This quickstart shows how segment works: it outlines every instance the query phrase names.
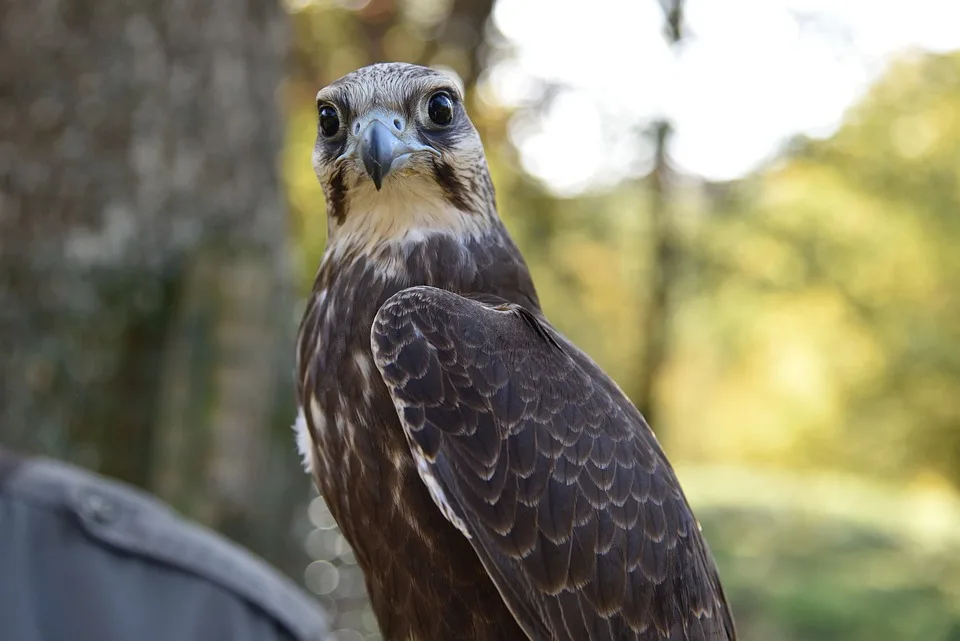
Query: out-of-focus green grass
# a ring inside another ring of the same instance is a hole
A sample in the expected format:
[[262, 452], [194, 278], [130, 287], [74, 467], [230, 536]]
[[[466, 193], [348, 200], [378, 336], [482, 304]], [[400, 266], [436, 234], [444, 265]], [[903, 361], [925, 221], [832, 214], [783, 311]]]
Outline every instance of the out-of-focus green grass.
[[736, 469], [679, 468], [679, 474], [719, 564], [726, 591], [733, 605], [742, 641], [960, 641], [960, 500], [946, 492], [886, 488], [847, 478], [760, 473]]

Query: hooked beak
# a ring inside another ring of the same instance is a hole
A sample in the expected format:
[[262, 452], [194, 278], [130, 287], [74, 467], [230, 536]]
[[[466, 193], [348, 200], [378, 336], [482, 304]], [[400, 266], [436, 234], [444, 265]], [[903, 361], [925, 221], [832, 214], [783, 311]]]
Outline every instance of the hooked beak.
[[427, 152], [439, 157], [441, 152], [416, 140], [411, 141], [405, 140], [410, 135], [398, 134], [385, 123], [396, 122], [393, 114], [381, 114], [366, 117], [367, 123], [361, 125], [362, 129], [355, 148], [340, 158], [338, 162], [349, 157], [358, 157], [363, 163], [365, 169], [378, 191], [382, 188], [383, 181], [392, 169], [400, 164], [405, 157], [417, 152]]
[[389, 172], [394, 161], [399, 154], [397, 149], [402, 147], [402, 142], [382, 123], [378, 120], [373, 120], [363, 132], [360, 144], [361, 157], [368, 175], [372, 179], [377, 190], [381, 189], [383, 179]]

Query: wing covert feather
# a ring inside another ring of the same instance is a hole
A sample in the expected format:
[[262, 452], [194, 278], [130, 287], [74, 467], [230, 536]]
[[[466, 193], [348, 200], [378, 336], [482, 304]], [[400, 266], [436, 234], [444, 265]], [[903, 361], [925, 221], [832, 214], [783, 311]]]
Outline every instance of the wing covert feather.
[[483, 302], [431, 287], [414, 287], [397, 293], [380, 308], [370, 333], [375, 362], [395, 403], [414, 456], [423, 461], [470, 532], [472, 545], [518, 621], [532, 638], [561, 640], [618, 639], [689, 641], [729, 641], [735, 639], [734, 626], [713, 561], [672, 469], [639, 412], [593, 361], [527, 309], [485, 296]]

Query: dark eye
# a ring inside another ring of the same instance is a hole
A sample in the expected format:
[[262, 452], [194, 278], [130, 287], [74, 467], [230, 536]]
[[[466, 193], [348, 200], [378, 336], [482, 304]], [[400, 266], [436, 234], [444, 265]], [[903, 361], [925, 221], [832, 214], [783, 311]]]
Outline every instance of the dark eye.
[[326, 137], [332, 137], [339, 131], [340, 125], [339, 117], [336, 110], [331, 105], [322, 105], [319, 109], [319, 127], [322, 134]]
[[449, 94], [444, 91], [440, 91], [431, 96], [428, 103], [428, 116], [433, 123], [439, 126], [447, 126], [452, 122], [453, 116], [453, 101]]

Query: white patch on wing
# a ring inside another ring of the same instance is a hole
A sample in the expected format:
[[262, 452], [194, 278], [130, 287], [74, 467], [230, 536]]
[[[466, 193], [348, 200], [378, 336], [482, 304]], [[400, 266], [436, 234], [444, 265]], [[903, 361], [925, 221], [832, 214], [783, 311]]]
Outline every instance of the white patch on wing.
[[428, 463], [415, 444], [411, 442], [411, 450], [415, 459], [419, 475], [427, 487], [432, 499], [439, 508], [444, 516], [448, 520], [469, 539], [473, 538], [463, 520], [457, 514], [447, 500], [439, 483], [431, 471]]
[[293, 427], [295, 432], [297, 448], [302, 460], [302, 465], [308, 474], [313, 474], [313, 451], [314, 445], [311, 438], [304, 411], [301, 406], [298, 411]]
[[355, 430], [354, 423], [349, 419], [351, 418], [347, 413], [353, 405], [350, 400], [341, 392], [338, 397], [338, 407], [340, 411], [336, 413], [335, 418], [337, 430], [342, 438], [354, 440]]
[[[363, 401], [369, 405], [373, 396], [373, 383], [375, 382], [371, 358], [359, 349], [354, 355], [354, 362], [361, 376], [360, 377], [362, 388]], [[381, 377], [377, 372], [376, 377]]]
[[393, 467], [398, 470], [402, 470], [409, 465], [403, 450], [401, 449], [389, 448], [388, 456]]
[[[328, 429], [326, 417], [315, 396], [311, 393], [309, 396], [309, 415], [312, 422], [318, 438], [322, 438], [323, 433]], [[313, 443], [313, 449], [310, 451], [315, 455], [320, 455], [324, 457], [324, 462], [328, 470], [333, 468], [332, 464], [326, 452], [320, 445], [320, 443]], [[316, 463], [311, 457], [311, 473], [315, 473], [314, 468]], [[312, 440], [308, 429], [307, 437], [308, 443]]]
[[324, 413], [315, 396], [312, 393], [309, 398], [309, 404], [310, 416], [318, 435], [326, 429], [326, 422]]

